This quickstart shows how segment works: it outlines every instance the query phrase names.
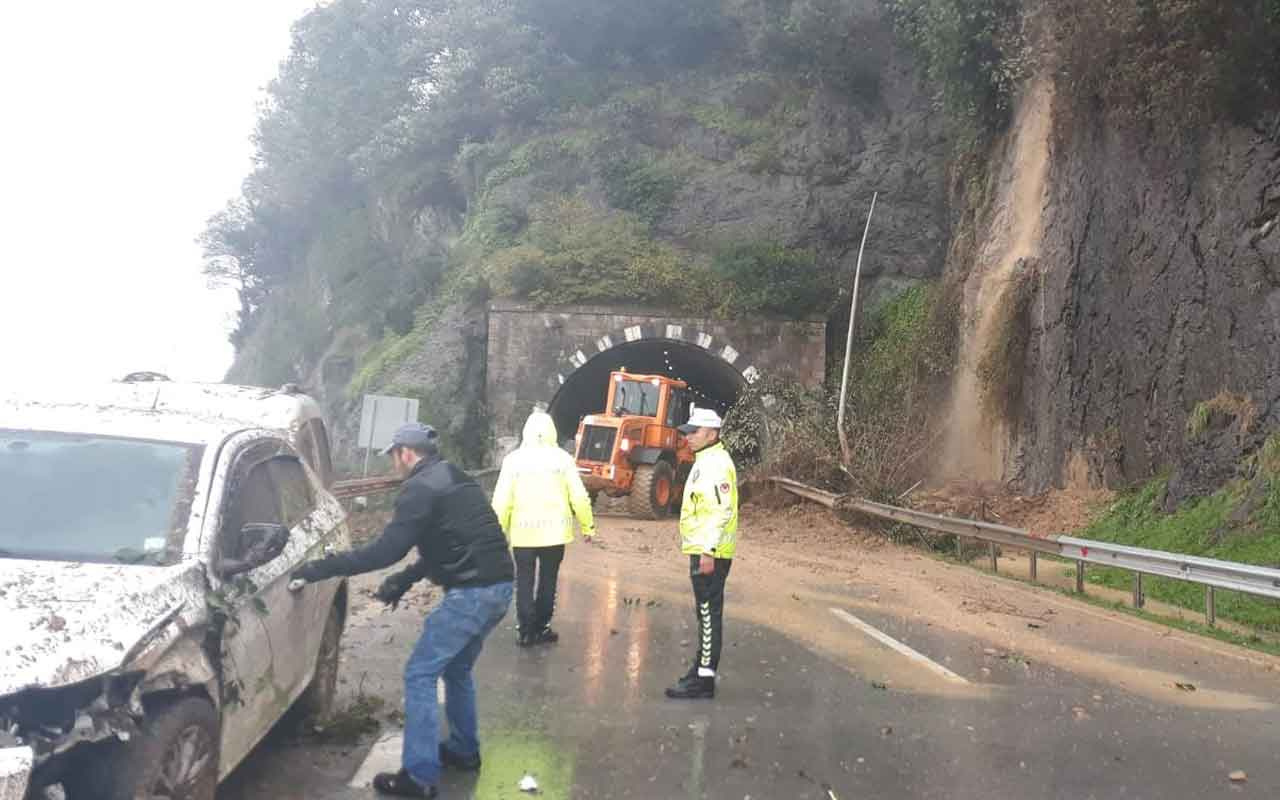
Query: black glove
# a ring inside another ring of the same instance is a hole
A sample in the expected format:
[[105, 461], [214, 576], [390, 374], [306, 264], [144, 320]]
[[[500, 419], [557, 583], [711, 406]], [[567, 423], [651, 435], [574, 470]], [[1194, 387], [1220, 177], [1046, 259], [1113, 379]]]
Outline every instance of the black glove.
[[416, 582], [417, 578], [406, 570], [392, 574], [385, 579], [372, 597], [389, 606], [394, 610], [403, 596]]

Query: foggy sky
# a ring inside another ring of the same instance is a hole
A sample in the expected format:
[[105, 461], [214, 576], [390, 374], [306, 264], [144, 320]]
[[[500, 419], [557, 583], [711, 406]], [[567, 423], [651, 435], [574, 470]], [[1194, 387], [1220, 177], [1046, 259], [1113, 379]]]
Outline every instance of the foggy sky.
[[201, 272], [201, 253], [195, 241], [208, 217], [236, 193], [250, 166], [250, 136], [263, 89], [288, 51], [290, 23], [316, 4], [315, 0], [81, 0], [62, 4], [19, 0], [0, 9], [0, 232], [0, 387], [18, 381], [70, 378], [111, 379], [136, 370], [159, 370], [179, 380], [221, 380], [233, 354], [227, 341], [235, 295], [210, 291]]

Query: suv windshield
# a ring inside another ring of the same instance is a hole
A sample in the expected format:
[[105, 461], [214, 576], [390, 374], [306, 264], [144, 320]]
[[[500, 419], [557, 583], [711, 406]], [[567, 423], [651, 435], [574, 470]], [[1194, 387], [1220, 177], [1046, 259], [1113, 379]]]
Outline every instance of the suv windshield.
[[648, 381], [622, 380], [617, 383], [614, 400], [614, 414], [621, 415], [654, 416], [657, 412], [659, 403], [660, 387]]
[[0, 557], [117, 563], [171, 564], [181, 552], [201, 450], [199, 446], [87, 435], [6, 430], [0, 429]]

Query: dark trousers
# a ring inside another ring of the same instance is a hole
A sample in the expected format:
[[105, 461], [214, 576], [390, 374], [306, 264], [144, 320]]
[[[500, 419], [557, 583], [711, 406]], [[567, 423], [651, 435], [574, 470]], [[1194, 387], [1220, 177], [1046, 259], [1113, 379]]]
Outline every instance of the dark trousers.
[[708, 576], [699, 573], [700, 556], [690, 555], [691, 578], [695, 601], [695, 615], [697, 622], [697, 643], [694, 662], [689, 674], [696, 674], [699, 668], [718, 670], [723, 638], [723, 612], [725, 588], [732, 563], [732, 559], [716, 559], [714, 572]]
[[513, 548], [516, 571], [517, 597], [517, 613], [519, 629], [522, 633], [538, 633], [549, 626], [554, 612], [559, 568], [565, 554], [565, 545], [545, 547], [519, 547]]

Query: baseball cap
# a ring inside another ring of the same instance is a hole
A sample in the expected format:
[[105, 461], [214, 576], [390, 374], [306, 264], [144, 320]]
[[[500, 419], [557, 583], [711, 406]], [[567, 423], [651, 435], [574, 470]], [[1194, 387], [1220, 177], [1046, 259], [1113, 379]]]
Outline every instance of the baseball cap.
[[686, 434], [691, 433], [700, 428], [708, 428], [721, 429], [723, 422], [721, 418], [714, 410], [703, 408], [695, 408], [686, 424], [678, 427], [679, 431]]
[[416, 422], [411, 422], [403, 425], [396, 430], [389, 445], [381, 451], [381, 455], [388, 455], [397, 447], [406, 447], [416, 449], [425, 449], [435, 446], [438, 434], [432, 426]]

